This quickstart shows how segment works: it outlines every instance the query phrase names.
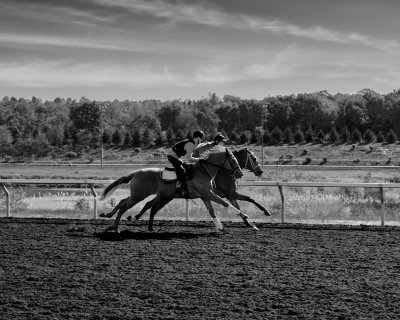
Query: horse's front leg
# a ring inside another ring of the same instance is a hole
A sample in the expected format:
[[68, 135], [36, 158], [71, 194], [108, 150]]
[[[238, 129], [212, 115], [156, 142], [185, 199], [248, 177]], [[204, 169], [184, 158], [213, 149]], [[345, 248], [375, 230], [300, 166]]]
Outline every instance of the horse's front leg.
[[[241, 217], [243, 221], [247, 227], [252, 228], [255, 230], [258, 230], [257, 226], [253, 223], [248, 221], [248, 219], [247, 215], [243, 214], [242, 213]], [[240, 209], [239, 205], [236, 199], [232, 198], [228, 198], [228, 200], [234, 205], [239, 211]]]
[[271, 216], [271, 213], [264, 207], [253, 199], [246, 195], [241, 194], [236, 191], [235, 191], [229, 196], [232, 198], [240, 201], [244, 201], [252, 203], [256, 206], [262, 211], [263, 211], [266, 216]]
[[224, 229], [220, 221], [216, 215], [214, 209], [210, 200], [202, 197], [203, 198], [201, 198], [210, 214], [210, 215], [213, 219], [213, 222], [217, 233], [218, 233], [224, 230]]

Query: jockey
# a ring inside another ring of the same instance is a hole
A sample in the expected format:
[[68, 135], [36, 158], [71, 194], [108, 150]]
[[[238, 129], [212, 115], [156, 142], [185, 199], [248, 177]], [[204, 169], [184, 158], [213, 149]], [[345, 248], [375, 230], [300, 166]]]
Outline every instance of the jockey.
[[193, 156], [198, 157], [204, 152], [216, 146], [216, 145], [220, 145], [220, 143], [226, 140], [225, 136], [221, 133], [219, 132], [215, 137], [213, 141], [211, 142], [204, 143], [200, 144], [197, 148], [196, 147], [193, 153]]
[[215, 137], [213, 142], [214, 142], [215, 145], [217, 145], [222, 142], [226, 140], [225, 136], [221, 134], [223, 133], [219, 132]]
[[204, 137], [204, 133], [199, 130], [193, 131], [192, 139], [187, 139], [180, 141], [173, 145], [171, 149], [167, 153], [167, 157], [169, 161], [173, 166], [176, 172], [178, 181], [181, 183], [181, 187], [183, 195], [186, 199], [188, 196], [188, 189], [187, 189], [185, 173], [183, 166], [184, 162], [180, 158], [185, 156], [187, 161], [196, 161], [200, 159], [193, 156], [193, 150], [197, 147]]

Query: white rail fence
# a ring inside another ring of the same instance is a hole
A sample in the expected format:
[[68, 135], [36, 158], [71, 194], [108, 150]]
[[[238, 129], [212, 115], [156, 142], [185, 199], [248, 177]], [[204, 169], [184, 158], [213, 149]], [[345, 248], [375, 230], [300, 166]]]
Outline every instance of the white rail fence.
[[[322, 188], [336, 187], [344, 188], [345, 187], [356, 188], [360, 187], [365, 188], [375, 188], [379, 189], [381, 203], [380, 208], [381, 226], [385, 226], [385, 196], [384, 189], [393, 188], [400, 188], [400, 183], [358, 183], [314, 182], [287, 182], [265, 181], [238, 181], [239, 186], [273, 187], [277, 187], [279, 191], [281, 199], [281, 213], [280, 222], [285, 224], [285, 202], [284, 187], [324, 187]], [[81, 185], [79, 186], [85, 185], [90, 189], [93, 196], [94, 206], [93, 218], [98, 219], [98, 212], [97, 208], [98, 196], [95, 190], [95, 186], [105, 186], [112, 182], [112, 180], [96, 180], [88, 179], [84, 180], [70, 179], [0, 179], [0, 185], [6, 196], [6, 217], [11, 217], [11, 195], [7, 187], [14, 185], [18, 186], [29, 185], [74, 185], [72, 186]], [[186, 201], [186, 220], [189, 220], [189, 208], [188, 201]]]

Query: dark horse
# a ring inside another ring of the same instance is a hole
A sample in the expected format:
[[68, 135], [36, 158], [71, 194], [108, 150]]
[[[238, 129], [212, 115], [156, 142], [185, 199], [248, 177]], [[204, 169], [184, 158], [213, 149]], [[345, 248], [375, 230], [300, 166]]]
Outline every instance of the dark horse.
[[[99, 215], [103, 217], [111, 218], [114, 214], [118, 213], [113, 225], [106, 230], [114, 230], [118, 232], [118, 227], [122, 214], [139, 202], [151, 195], [156, 194], [155, 198], [149, 202], [151, 208], [148, 229], [152, 231], [154, 218], [155, 214], [163, 207], [173, 199], [177, 197], [181, 197], [176, 191], [176, 183], [167, 183], [161, 179], [161, 175], [162, 169], [156, 168], [149, 168], [136, 171], [128, 175], [118, 179], [105, 188], [100, 199], [105, 199], [117, 188], [122, 184], [130, 183], [130, 196], [120, 201], [112, 211], [108, 213]], [[212, 218], [217, 231], [222, 231], [223, 227], [215, 214], [211, 201], [218, 203], [227, 208], [231, 207], [240, 217], [247, 216], [212, 191], [212, 181], [219, 171], [225, 171], [235, 178], [241, 178], [243, 174], [236, 159], [230, 150], [222, 147], [217, 146], [206, 152], [200, 160], [193, 164], [192, 169], [193, 178], [187, 182], [190, 199], [201, 198], [208, 210]]]
[[[236, 179], [231, 176], [228, 171], [222, 170], [217, 173], [217, 174], [214, 180], [215, 183], [213, 191], [222, 198], [226, 198], [233, 206], [240, 210], [238, 200], [252, 203], [265, 213], [266, 217], [271, 215], [269, 211], [249, 196], [241, 194], [237, 191]], [[251, 172], [253, 172], [255, 176], [261, 176], [263, 172], [255, 154], [246, 148], [243, 148], [238, 150], [232, 151], [233, 154], [237, 160], [239, 165], [243, 169], [247, 169]], [[146, 211], [152, 207], [152, 201], [148, 201], [138, 215], [135, 216], [135, 220], [139, 220]], [[249, 222], [247, 217], [243, 215], [242, 218], [246, 226], [256, 228], [254, 224]], [[128, 216], [127, 219], [131, 221], [133, 216]]]

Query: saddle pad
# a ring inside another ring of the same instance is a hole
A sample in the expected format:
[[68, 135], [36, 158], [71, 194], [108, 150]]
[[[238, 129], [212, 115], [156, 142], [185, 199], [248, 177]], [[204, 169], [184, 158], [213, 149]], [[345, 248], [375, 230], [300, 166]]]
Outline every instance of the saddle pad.
[[160, 176], [162, 180], [171, 181], [177, 180], [177, 176], [175, 170], [172, 168], [165, 167], [162, 171], [161, 170]]

